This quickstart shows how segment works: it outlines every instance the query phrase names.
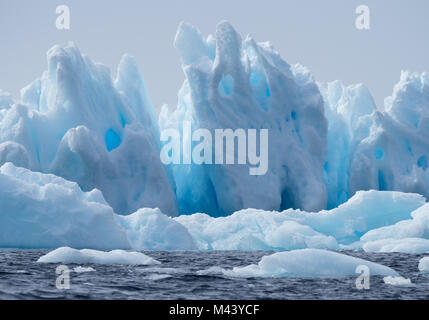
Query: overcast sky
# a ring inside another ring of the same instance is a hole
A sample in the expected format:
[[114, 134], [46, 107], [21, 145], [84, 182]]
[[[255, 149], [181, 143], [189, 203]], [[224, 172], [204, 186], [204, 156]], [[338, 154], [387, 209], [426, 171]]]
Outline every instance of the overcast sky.
[[[83, 53], [87, 54], [95, 61], [104, 63], [112, 69], [112, 74], [116, 74], [116, 68], [122, 54], [129, 53], [137, 59], [144, 74], [151, 98], [156, 108], [165, 103], [176, 105], [178, 91], [184, 79], [178, 54], [172, 45], [179, 21], [186, 21], [198, 27], [205, 36], [214, 32], [216, 24], [222, 20], [228, 19], [243, 37], [249, 34], [258, 41], [270, 41], [288, 63], [300, 63], [308, 67], [318, 81], [343, 80], [346, 84], [363, 83], [369, 87], [378, 105], [382, 104], [385, 97], [391, 94], [393, 85], [398, 81], [402, 69], [420, 72], [429, 70], [429, 0], [259, 0], [156, 0], [151, 1], [145, 0], [0, 0], [0, 88], [11, 93], [15, 98], [19, 97], [19, 90], [36, 78], [46, 69], [46, 51], [55, 44], [65, 44], [70, 40], [75, 42]], [[355, 29], [355, 8], [362, 3], [368, 5], [371, 11], [371, 30], [365, 31]], [[55, 29], [56, 5], [67, 4], [71, 11], [71, 31], [62, 31]]]

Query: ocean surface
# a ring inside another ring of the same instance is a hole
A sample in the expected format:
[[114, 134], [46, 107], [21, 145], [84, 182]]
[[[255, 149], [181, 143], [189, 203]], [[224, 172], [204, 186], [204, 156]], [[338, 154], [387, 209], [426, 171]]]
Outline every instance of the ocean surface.
[[244, 266], [259, 262], [260, 258], [271, 253], [258, 251], [249, 252], [233, 251], [223, 252], [219, 251], [205, 252], [143, 252], [160, 261], [162, 265], [150, 266], [88, 265], [66, 265], [72, 270], [78, 266], [91, 267], [96, 271], [88, 272], [70, 272], [70, 290], [60, 290], [56, 288], [56, 267], [60, 264], [42, 264], [36, 262], [39, 257], [45, 254], [50, 250], [28, 250], [0, 249], [0, 299], [429, 299], [429, 275], [418, 272], [418, 262], [423, 255], [393, 253], [370, 253], [350, 251], [344, 253], [395, 268], [403, 277], [411, 279], [412, 284], [408, 286], [394, 286], [385, 284], [382, 277], [370, 276], [370, 290], [358, 290], [355, 285], [356, 277], [325, 279], [263, 278], [240, 279], [227, 277], [220, 274], [203, 274], [199, 271], [215, 266], [230, 269], [236, 266]]

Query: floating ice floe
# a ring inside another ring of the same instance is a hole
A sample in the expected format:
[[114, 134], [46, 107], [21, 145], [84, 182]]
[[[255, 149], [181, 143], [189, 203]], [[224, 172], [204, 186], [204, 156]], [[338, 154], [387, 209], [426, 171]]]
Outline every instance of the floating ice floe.
[[419, 271], [424, 272], [429, 272], [429, 257], [426, 257], [422, 258], [419, 262], [419, 263], [418, 267]]
[[257, 265], [253, 264], [245, 267], [236, 267], [231, 270], [228, 270], [216, 267], [199, 273], [201, 274], [222, 273], [227, 276], [248, 278], [259, 277], [282, 277], [305, 278], [330, 278], [337, 277], [356, 276], [360, 274], [356, 268], [360, 266], [367, 266], [370, 271], [370, 275], [375, 275], [399, 277], [399, 274], [394, 270], [388, 267], [362, 259], [330, 251], [317, 249], [304, 249], [300, 250], [296, 250], [276, 253], [263, 257]]
[[73, 271], [77, 273], [82, 273], [93, 272], [97, 271], [95, 269], [91, 267], [86, 267], [78, 266], [74, 268]]
[[121, 250], [114, 250], [109, 252], [86, 249], [78, 250], [67, 247], [63, 247], [52, 251], [45, 255], [39, 258], [37, 262], [42, 263], [60, 263], [91, 264], [113, 264], [136, 265], [149, 265], [160, 264], [160, 262], [140, 252], [133, 252]]
[[408, 286], [412, 285], [412, 283], [410, 279], [407, 279], [402, 277], [398, 277], [386, 276], [388, 277], [384, 277], [383, 280], [386, 284], [396, 286]]

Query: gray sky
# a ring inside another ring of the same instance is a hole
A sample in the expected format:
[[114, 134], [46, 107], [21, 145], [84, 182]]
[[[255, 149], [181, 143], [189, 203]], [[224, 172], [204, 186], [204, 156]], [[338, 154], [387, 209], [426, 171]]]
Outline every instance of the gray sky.
[[[342, 80], [347, 84], [362, 82], [369, 87], [378, 105], [382, 104], [385, 97], [391, 94], [393, 86], [398, 80], [402, 69], [421, 72], [429, 70], [429, 1], [423, 0], [248, 0], [120, 0], [0, 0], [0, 88], [11, 93], [15, 97], [19, 97], [19, 90], [40, 75], [46, 68], [46, 51], [55, 44], [65, 44], [70, 40], [75, 42], [83, 53], [88, 54], [93, 60], [107, 64], [115, 75], [117, 65], [123, 53], [129, 53], [137, 59], [144, 74], [151, 98], [156, 107], [164, 103], [176, 105], [178, 91], [184, 79], [178, 54], [172, 45], [179, 21], [186, 21], [198, 27], [204, 35], [214, 32], [217, 22], [227, 19], [243, 36], [250, 34], [258, 41], [270, 41], [288, 63], [300, 63], [308, 67], [318, 81]], [[355, 28], [355, 8], [361, 4], [367, 4], [371, 10], [371, 30], [361, 32]], [[55, 28], [56, 5], [67, 4], [71, 12], [71, 31], [60, 31]]]

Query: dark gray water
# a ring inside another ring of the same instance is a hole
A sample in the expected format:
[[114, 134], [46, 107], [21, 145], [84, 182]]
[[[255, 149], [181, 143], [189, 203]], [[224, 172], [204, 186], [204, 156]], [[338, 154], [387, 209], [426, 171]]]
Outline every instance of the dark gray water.
[[[55, 285], [57, 264], [41, 264], [36, 262], [39, 257], [48, 252], [48, 250], [0, 250], [0, 299], [429, 299], [429, 275], [420, 273], [417, 266], [423, 255], [366, 253], [362, 252], [346, 252], [348, 254], [388, 266], [399, 272], [403, 277], [412, 279], [412, 286], [395, 286], [384, 284], [382, 277], [371, 276], [369, 290], [358, 290], [355, 286], [356, 277], [329, 279], [254, 278], [248, 279], [235, 279], [220, 275], [200, 275], [196, 272], [215, 266], [229, 269], [235, 266], [243, 266], [259, 262], [261, 257], [270, 253], [264, 252], [144, 252], [148, 255], [160, 261], [162, 265], [152, 266], [84, 265], [84, 267], [90, 266], [97, 271], [81, 273], [72, 272], [70, 278], [70, 290], [64, 291], [58, 290]], [[71, 270], [79, 265], [68, 264]]]

